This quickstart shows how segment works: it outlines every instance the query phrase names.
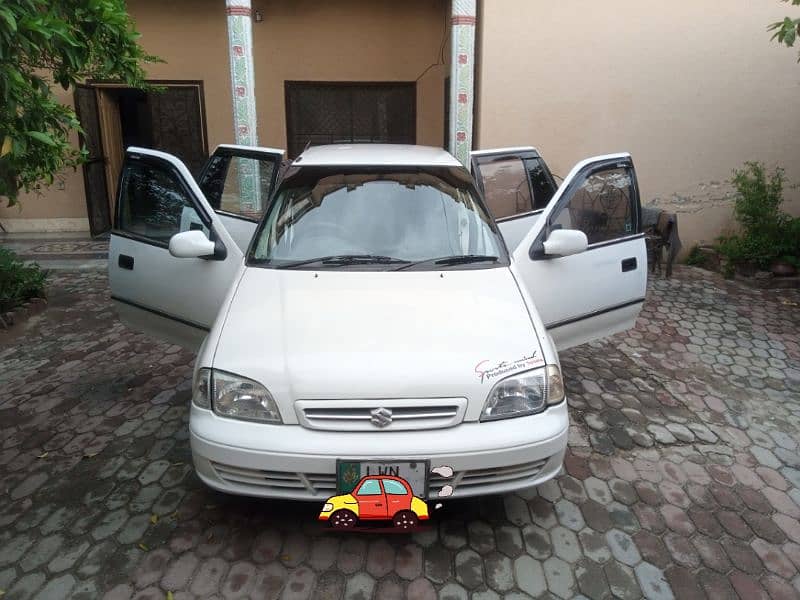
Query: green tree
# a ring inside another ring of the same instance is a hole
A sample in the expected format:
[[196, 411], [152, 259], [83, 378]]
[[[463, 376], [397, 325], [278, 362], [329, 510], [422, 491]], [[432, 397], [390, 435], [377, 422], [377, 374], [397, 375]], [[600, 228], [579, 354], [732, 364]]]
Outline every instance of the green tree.
[[84, 151], [69, 145], [69, 133], [81, 129], [73, 109], [60, 103], [51, 91], [51, 85], [58, 84], [66, 90], [85, 79], [116, 80], [135, 87], [144, 87], [145, 74], [142, 64], [159, 60], [145, 53], [138, 43], [139, 35], [127, 13], [124, 0], [0, 0], [0, 197], [7, 197], [9, 206], [16, 203], [21, 190], [32, 191], [52, 183], [55, 174], [67, 167], [76, 167], [85, 157]]
[[[800, 18], [793, 19], [787, 16], [781, 21], [772, 24], [768, 27], [768, 31], [775, 31], [771, 39], [776, 40], [781, 44], [785, 44], [788, 47], [793, 47], [796, 40], [800, 34]], [[800, 6], [800, 0], [781, 0], [784, 2], [790, 2], [794, 6]], [[800, 54], [797, 61], [800, 62]]]

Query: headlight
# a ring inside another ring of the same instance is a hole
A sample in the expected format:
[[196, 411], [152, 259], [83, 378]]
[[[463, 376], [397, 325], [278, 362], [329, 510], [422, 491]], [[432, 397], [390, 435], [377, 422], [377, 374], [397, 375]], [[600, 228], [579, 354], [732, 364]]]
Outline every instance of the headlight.
[[211, 384], [210, 380], [211, 376], [211, 369], [207, 368], [202, 368], [198, 370], [197, 376], [193, 384], [193, 388], [192, 399], [194, 404], [200, 408], [209, 409], [211, 408]]
[[488, 397], [481, 415], [480, 421], [489, 421], [524, 416], [538, 413], [544, 410], [546, 406], [560, 403], [564, 398], [564, 387], [559, 368], [555, 365], [548, 365], [544, 368], [515, 375], [499, 382], [493, 387]]
[[333, 504], [331, 503], [325, 503], [323, 507], [321, 512], [329, 512], [333, 510]]
[[282, 423], [276, 403], [267, 389], [257, 382], [233, 374], [211, 369], [199, 369], [192, 396], [196, 406], [207, 409], [212, 408], [216, 414], [226, 417], [244, 420], [272, 423]]

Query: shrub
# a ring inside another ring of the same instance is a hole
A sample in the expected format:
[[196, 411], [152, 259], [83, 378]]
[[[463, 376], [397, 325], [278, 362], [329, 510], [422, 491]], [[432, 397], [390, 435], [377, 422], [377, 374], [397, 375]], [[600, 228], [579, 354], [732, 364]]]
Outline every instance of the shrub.
[[34, 297], [44, 297], [44, 284], [47, 274], [36, 264], [27, 265], [17, 258], [15, 254], [9, 250], [0, 247], [0, 312], [9, 310]]
[[707, 261], [706, 256], [703, 254], [698, 245], [694, 245], [691, 249], [687, 256], [685, 260], [685, 264], [691, 266], [704, 267]]
[[785, 257], [800, 257], [800, 219], [793, 219], [780, 209], [783, 199], [783, 190], [786, 180], [784, 171], [780, 166], [768, 174], [763, 164], [758, 162], [747, 162], [743, 169], [734, 171], [732, 182], [737, 192], [734, 208], [734, 215], [741, 228], [740, 233], [719, 238], [719, 250], [732, 266], [748, 265], [761, 269], [768, 269], [775, 260]]

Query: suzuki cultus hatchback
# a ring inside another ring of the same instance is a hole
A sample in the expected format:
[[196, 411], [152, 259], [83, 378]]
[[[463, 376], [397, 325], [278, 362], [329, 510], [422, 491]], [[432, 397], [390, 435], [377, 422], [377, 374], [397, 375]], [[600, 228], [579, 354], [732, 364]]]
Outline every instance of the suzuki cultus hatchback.
[[559, 473], [567, 444], [569, 418], [557, 351], [631, 328], [643, 303], [646, 285], [646, 250], [640, 227], [640, 200], [632, 161], [628, 154], [602, 156], [579, 163], [557, 189], [544, 161], [532, 147], [475, 152], [471, 173], [442, 149], [397, 145], [338, 145], [311, 147], [287, 166], [280, 150], [222, 145], [213, 155], [196, 181], [178, 158], [154, 150], [128, 148], [121, 177], [108, 261], [112, 295], [126, 323], [198, 351], [190, 413], [191, 448], [197, 475], [210, 487], [235, 494], [320, 501], [352, 490], [353, 483], [374, 472], [401, 477], [420, 498], [498, 493], [538, 485]]

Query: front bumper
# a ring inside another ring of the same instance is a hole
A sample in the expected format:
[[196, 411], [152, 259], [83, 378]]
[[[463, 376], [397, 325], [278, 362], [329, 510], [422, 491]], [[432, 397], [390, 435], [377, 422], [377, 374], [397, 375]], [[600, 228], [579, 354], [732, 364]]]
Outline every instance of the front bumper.
[[484, 423], [472, 422], [445, 429], [420, 432], [411, 431], [339, 432], [313, 430], [297, 425], [267, 425], [222, 418], [207, 410], [191, 406], [190, 437], [194, 465], [200, 479], [214, 489], [240, 495], [320, 501], [336, 494], [336, 460], [431, 460], [431, 467], [450, 466], [455, 473], [449, 480], [432, 474], [429, 480], [429, 498], [434, 500], [445, 485], [452, 486], [454, 498], [508, 492], [537, 485], [552, 478], [560, 471], [567, 445], [568, 421], [567, 403], [563, 402], [537, 415]]

